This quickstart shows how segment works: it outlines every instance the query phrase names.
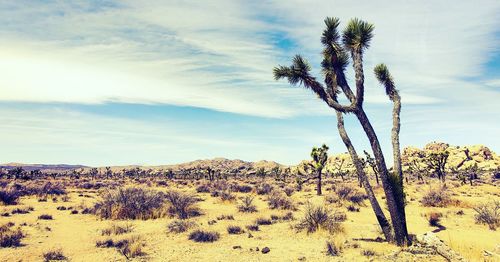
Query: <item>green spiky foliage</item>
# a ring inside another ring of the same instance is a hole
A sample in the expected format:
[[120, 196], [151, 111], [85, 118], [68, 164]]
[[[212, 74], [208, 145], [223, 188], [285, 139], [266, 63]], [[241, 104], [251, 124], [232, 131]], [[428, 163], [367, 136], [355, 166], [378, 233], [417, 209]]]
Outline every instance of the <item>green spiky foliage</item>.
[[316, 171], [322, 171], [325, 166], [328, 159], [328, 155], [327, 152], [329, 148], [324, 144], [320, 147], [313, 147], [311, 154], [311, 156], [313, 159], [313, 164]]
[[386, 65], [384, 64], [379, 64], [374, 68], [374, 72], [377, 79], [385, 88], [386, 93], [393, 102], [395, 100], [394, 99], [398, 92], [395, 86], [393, 78], [390, 73]]
[[342, 40], [345, 47], [352, 51], [362, 51], [370, 46], [370, 43], [373, 36], [374, 25], [361, 20], [357, 18], [350, 20], [342, 35]]

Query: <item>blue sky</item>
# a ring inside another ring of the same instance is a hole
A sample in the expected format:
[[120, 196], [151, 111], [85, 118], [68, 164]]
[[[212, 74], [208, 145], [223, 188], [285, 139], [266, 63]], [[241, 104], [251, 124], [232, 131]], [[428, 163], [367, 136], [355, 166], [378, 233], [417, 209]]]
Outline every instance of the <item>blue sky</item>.
[[[236, 158], [252, 161], [266, 159], [292, 165], [309, 157], [310, 147], [327, 143], [332, 154], [346, 151], [337, 134], [334, 114], [307, 90], [291, 87], [285, 82], [274, 82], [271, 69], [278, 64], [288, 64], [293, 54], [300, 53], [310, 61], [315, 72], [319, 73], [320, 34], [325, 16], [337, 16], [345, 23], [351, 18], [358, 17], [375, 24], [375, 38], [365, 56], [366, 88], [366, 109], [386, 150], [390, 150], [391, 105], [371, 73], [374, 65], [382, 62], [388, 64], [403, 98], [401, 141], [403, 146], [412, 145], [420, 147], [433, 140], [445, 141], [455, 145], [484, 144], [496, 151], [500, 150], [500, 74], [500, 2], [496, 1], [407, 1], [389, 4], [385, 1], [371, 1], [362, 5], [354, 1], [268, 1], [257, 3], [246, 1], [4, 1], [0, 2], [0, 142], [0, 162], [84, 164], [88, 165], [165, 164], [216, 157]], [[349, 116], [346, 125], [359, 150], [367, 148], [368, 144], [356, 120]], [[352, 70], [348, 67], [348, 77], [352, 80]]]

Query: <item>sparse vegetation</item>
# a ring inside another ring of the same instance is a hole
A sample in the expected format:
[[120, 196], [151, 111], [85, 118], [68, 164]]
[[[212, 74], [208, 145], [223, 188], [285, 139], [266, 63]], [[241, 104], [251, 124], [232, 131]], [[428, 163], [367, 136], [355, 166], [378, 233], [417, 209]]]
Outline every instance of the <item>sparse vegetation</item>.
[[61, 249], [57, 249], [55, 250], [51, 250], [43, 253], [44, 262], [57, 261], [64, 261], [68, 260], [66, 256], [63, 253]]
[[295, 227], [299, 231], [305, 230], [309, 233], [313, 233], [320, 229], [326, 230], [333, 234], [340, 233], [344, 231], [343, 227], [333, 214], [326, 208], [320, 205], [319, 206], [315, 206], [310, 203], [307, 203], [304, 212], [304, 216]]
[[168, 231], [168, 232], [173, 233], [181, 233], [185, 232], [190, 229], [196, 226], [196, 223], [192, 222], [194, 221], [182, 220], [174, 220], [167, 225]]
[[119, 235], [129, 233], [133, 231], [135, 229], [134, 228], [133, 224], [129, 223], [125, 223], [123, 224], [113, 224], [110, 226], [106, 228], [101, 231], [101, 235], [106, 236], [115, 235]]
[[257, 212], [257, 208], [256, 207], [253, 203], [254, 197], [252, 196], [246, 196], [242, 198], [241, 203], [237, 206], [239, 211], [241, 212], [248, 213]]
[[19, 247], [21, 244], [21, 239], [25, 237], [25, 235], [21, 229], [19, 228], [13, 229], [14, 224], [10, 223], [8, 223], [1, 226], [0, 227], [0, 247]]
[[444, 207], [448, 206], [451, 202], [451, 198], [447, 189], [443, 187], [440, 187], [436, 189], [431, 189], [425, 193], [423, 197], [422, 198], [421, 202], [423, 206], [434, 207]]
[[481, 204], [473, 208], [476, 213], [474, 217], [477, 224], [484, 224], [488, 225], [491, 230], [496, 230], [496, 228], [500, 226], [500, 201], [491, 201], [493, 202]]
[[191, 232], [188, 239], [197, 242], [214, 242], [218, 240], [220, 236], [221, 235], [217, 232], [213, 232], [198, 230]]

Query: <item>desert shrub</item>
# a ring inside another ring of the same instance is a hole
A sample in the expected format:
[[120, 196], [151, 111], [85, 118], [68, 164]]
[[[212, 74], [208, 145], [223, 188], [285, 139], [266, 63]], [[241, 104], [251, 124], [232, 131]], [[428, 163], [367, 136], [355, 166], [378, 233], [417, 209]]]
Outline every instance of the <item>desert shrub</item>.
[[425, 193], [421, 200], [421, 202], [423, 206], [434, 207], [444, 207], [448, 206], [451, 202], [451, 198], [450, 195], [444, 187], [442, 187], [435, 189], [431, 189]]
[[211, 188], [210, 189], [210, 184], [206, 183], [204, 183], [200, 185], [196, 188], [196, 191], [199, 193], [209, 193]]
[[172, 217], [176, 216], [180, 219], [186, 219], [190, 217], [201, 215], [199, 208], [195, 206], [197, 199], [195, 196], [177, 191], [170, 191], [166, 193], [166, 198], [169, 204], [168, 212]]
[[276, 214], [271, 215], [271, 220], [274, 221], [287, 221], [292, 220], [294, 219], [293, 214], [292, 212], [289, 212], [284, 215], [274, 215]]
[[12, 210], [11, 213], [14, 214], [27, 214], [34, 210], [34, 208], [32, 207], [25, 207], [23, 208], [17, 208]]
[[255, 224], [258, 225], [270, 225], [272, 224], [272, 220], [267, 218], [264, 218], [260, 217], [262, 218], [258, 218], [255, 220]]
[[326, 254], [329, 256], [339, 256], [341, 253], [343, 249], [343, 243], [339, 241], [333, 241], [327, 240], [326, 243]]
[[190, 233], [189, 238], [189, 240], [192, 240], [196, 242], [213, 242], [218, 240], [220, 236], [221, 235], [217, 232], [201, 231], [203, 230], [197, 230]]
[[308, 233], [312, 233], [316, 231], [321, 228], [322, 229], [327, 230], [331, 233], [338, 233], [343, 232], [343, 228], [339, 221], [335, 221], [335, 216], [326, 208], [320, 205], [319, 206], [315, 206], [308, 202], [305, 207], [304, 216], [295, 227], [297, 231], [301, 231], [305, 229]]
[[289, 198], [295, 191], [295, 189], [291, 187], [286, 187], [284, 188], [284, 192]]
[[237, 206], [239, 212], [250, 213], [255, 212], [257, 211], [256, 207], [253, 203], [254, 197], [250, 196], [246, 196], [244, 197], [243, 197], [241, 202], [240, 205]]
[[134, 227], [131, 223], [127, 223], [122, 225], [118, 224], [113, 224], [107, 228], [106, 228], [101, 231], [101, 235], [118, 235], [132, 232], [134, 228]]
[[240, 234], [244, 233], [244, 232], [240, 226], [237, 226], [231, 225], [227, 227], [227, 232], [230, 234]]
[[335, 211], [333, 214], [333, 216], [334, 220], [338, 222], [342, 222], [346, 220], [347, 220], [347, 216], [345, 212], [341, 211]]
[[65, 186], [64, 185], [60, 183], [56, 183], [46, 182], [44, 185], [38, 188], [37, 193], [38, 196], [57, 195], [62, 195], [66, 194]]
[[75, 214], [78, 214], [78, 210], [73, 210], [69, 213], [73, 215]]
[[440, 222], [442, 215], [442, 213], [438, 212], [431, 212], [427, 214], [427, 218], [430, 226], [436, 226], [434, 227], [440, 226]]
[[284, 193], [276, 191], [272, 191], [272, 192], [267, 198], [269, 208], [274, 209], [280, 209], [291, 210], [295, 209], [295, 207], [291, 199], [284, 194]]
[[7, 187], [7, 188], [0, 189], [0, 201], [5, 205], [16, 205], [21, 195], [21, 192], [16, 189], [11, 187]]
[[231, 189], [233, 192], [248, 193], [252, 191], [253, 189], [254, 188], [248, 185], [244, 185], [234, 184], [235, 185], [231, 185]]
[[370, 249], [363, 249], [361, 252], [362, 255], [367, 257], [371, 257], [376, 255], [375, 251], [374, 251]]
[[25, 237], [25, 236], [21, 229], [20, 228], [14, 229], [11, 228], [15, 225], [13, 223], [10, 223], [0, 226], [0, 247], [17, 247], [21, 245], [21, 239]]
[[68, 209], [64, 206], [58, 206], [56, 209], [61, 211], [66, 210]]
[[473, 208], [476, 213], [474, 217], [477, 224], [487, 224], [491, 230], [496, 230], [496, 228], [500, 226], [500, 201], [494, 201], [492, 202], [479, 205]]
[[219, 193], [219, 197], [220, 197], [222, 201], [234, 201], [236, 198], [236, 196], [230, 192], [228, 191], [220, 191]]
[[221, 215], [217, 217], [217, 220], [234, 220], [234, 216], [232, 215]]
[[273, 187], [267, 183], [261, 183], [263, 184], [259, 184], [256, 188], [256, 193], [259, 195], [265, 195], [270, 193], [273, 189]]
[[123, 255], [128, 259], [143, 255], [144, 255], [142, 248], [144, 244], [139, 236], [133, 236], [128, 238], [117, 241], [110, 239], [105, 240], [96, 242], [96, 247], [103, 248], [109, 248], [114, 247]]
[[194, 222], [185, 220], [174, 220], [167, 225], [167, 228], [168, 232], [175, 233], [180, 233], [185, 232], [196, 225]]
[[340, 200], [343, 200], [348, 201], [354, 204], [362, 204], [365, 199], [367, 199], [367, 196], [354, 187], [347, 185], [340, 185], [335, 188], [335, 192]]
[[246, 228], [250, 231], [259, 231], [259, 225], [257, 224], [250, 224], [252, 225], [247, 225]]
[[102, 195], [102, 199], [96, 203], [91, 211], [98, 216], [104, 219], [152, 219], [162, 217], [166, 215], [164, 206], [165, 198], [161, 192], [142, 188], [118, 188], [120, 189], [107, 191]]
[[52, 215], [46, 214], [41, 214], [43, 215], [39, 215], [38, 218], [38, 219], [43, 220], [51, 220], [53, 219]]
[[62, 261], [67, 260], [67, 258], [60, 249], [56, 249], [58, 250], [53, 250], [46, 252], [43, 253], [43, 257], [45, 262], [56, 261]]

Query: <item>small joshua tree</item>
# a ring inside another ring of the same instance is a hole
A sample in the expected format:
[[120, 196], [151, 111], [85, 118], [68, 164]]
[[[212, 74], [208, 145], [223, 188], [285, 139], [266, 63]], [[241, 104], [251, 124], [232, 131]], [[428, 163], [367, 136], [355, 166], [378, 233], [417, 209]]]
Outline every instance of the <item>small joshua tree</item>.
[[312, 164], [315, 172], [317, 176], [317, 195], [321, 195], [322, 193], [322, 172], [328, 159], [328, 155], [327, 152], [329, 148], [324, 143], [321, 147], [317, 148], [318, 147], [313, 147], [311, 154], [312, 159], [313, 157], [313, 162]]
[[368, 164], [374, 173], [376, 178], [376, 183], [379, 184], [379, 180], [378, 176], [379, 172], [377, 166], [375, 162], [375, 159], [366, 151], [364, 151], [365, 156], [366, 160], [365, 160], [367, 164]]
[[432, 151], [427, 153], [426, 158], [426, 163], [430, 169], [432, 169], [437, 175], [439, 179], [443, 182], [445, 182], [446, 172], [445, 173], [445, 168], [449, 156], [449, 152], [445, 150], [438, 150], [436, 151]]

